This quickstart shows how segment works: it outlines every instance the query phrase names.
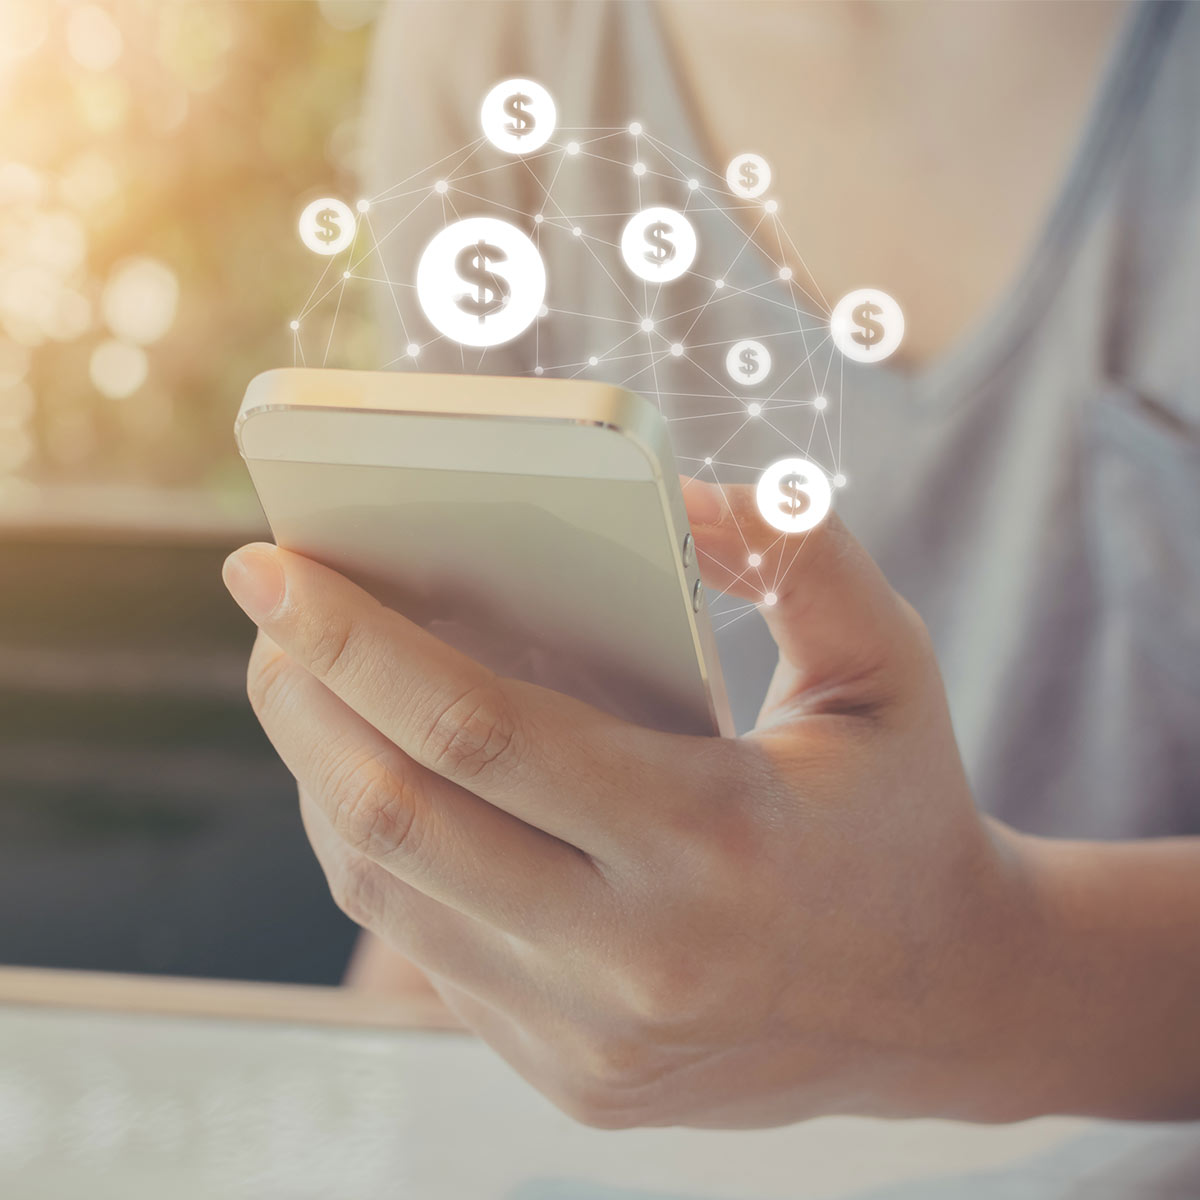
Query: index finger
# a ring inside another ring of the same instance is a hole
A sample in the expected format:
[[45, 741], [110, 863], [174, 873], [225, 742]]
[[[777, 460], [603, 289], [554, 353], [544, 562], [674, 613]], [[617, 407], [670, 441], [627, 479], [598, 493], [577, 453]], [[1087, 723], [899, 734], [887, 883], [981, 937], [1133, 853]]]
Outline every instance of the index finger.
[[264, 544], [253, 544], [230, 556], [225, 569], [227, 587], [252, 619], [289, 655], [418, 763], [551, 834], [592, 853], [625, 843], [647, 822], [645, 795], [665, 796], [679, 789], [681, 772], [694, 769], [697, 756], [671, 753], [679, 738], [638, 728], [562, 694], [500, 677], [391, 610], [339, 574], [305, 557]]

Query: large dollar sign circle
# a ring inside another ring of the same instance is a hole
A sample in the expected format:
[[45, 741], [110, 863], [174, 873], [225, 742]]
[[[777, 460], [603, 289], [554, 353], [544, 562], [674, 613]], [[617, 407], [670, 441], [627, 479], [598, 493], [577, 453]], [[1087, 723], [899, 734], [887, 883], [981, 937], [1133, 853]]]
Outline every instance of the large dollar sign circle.
[[788, 534], [807, 532], [820, 523], [828, 513], [832, 502], [832, 490], [828, 477], [817, 464], [802, 458], [787, 458], [775, 462], [763, 472], [756, 489], [756, 500], [762, 518], [774, 528]]
[[695, 259], [698, 245], [695, 231], [690, 221], [679, 211], [664, 207], [650, 207], [636, 214], [625, 225], [621, 237], [621, 253], [627, 267], [637, 277], [650, 282], [665, 283], [678, 278], [690, 268]]
[[513, 78], [495, 85], [485, 96], [480, 113], [482, 131], [492, 145], [506, 153], [514, 155], [528, 154], [543, 147], [554, 132], [557, 117], [555, 101], [543, 86], [529, 79]]
[[869, 363], [881, 362], [892, 354], [900, 344], [904, 331], [904, 318], [899, 306], [891, 296], [877, 289], [863, 288], [842, 297], [831, 314], [830, 329], [833, 341], [843, 355], [855, 361]]
[[416, 278], [418, 300], [427, 318], [438, 331], [462, 345], [477, 347], [495, 346], [510, 341], [530, 326], [543, 304], [546, 288], [546, 270], [542, 259], [532, 240], [516, 226], [493, 217], [471, 217], [445, 227], [429, 242], [419, 260]]
[[764, 343], [754, 340], [747, 339], [733, 343], [726, 355], [725, 362], [726, 372], [733, 381], [743, 387], [756, 386], [764, 382], [770, 374], [772, 362], [770, 353]]
[[734, 195], [747, 199], [755, 199], [762, 195], [770, 185], [772, 176], [770, 166], [762, 156], [751, 153], [744, 153], [734, 157], [727, 166], [725, 177], [730, 190]]
[[339, 253], [350, 245], [354, 238], [356, 223], [354, 212], [343, 201], [333, 198], [323, 198], [312, 201], [303, 211], [298, 222], [299, 235], [305, 246], [319, 255], [329, 256]]

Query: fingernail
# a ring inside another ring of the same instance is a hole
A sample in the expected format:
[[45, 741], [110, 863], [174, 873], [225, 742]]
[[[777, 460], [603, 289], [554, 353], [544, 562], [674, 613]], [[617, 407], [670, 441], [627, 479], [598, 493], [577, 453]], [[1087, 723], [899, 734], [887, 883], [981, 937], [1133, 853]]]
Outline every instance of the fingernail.
[[222, 574], [225, 585], [237, 603], [255, 623], [260, 623], [270, 617], [283, 600], [286, 582], [274, 548], [263, 545], [251, 545], [240, 549], [229, 556], [223, 565]]
[[684, 497], [690, 521], [695, 525], [714, 525], [718, 523], [724, 511], [724, 503], [719, 489], [709, 484], [693, 480], [684, 487]]

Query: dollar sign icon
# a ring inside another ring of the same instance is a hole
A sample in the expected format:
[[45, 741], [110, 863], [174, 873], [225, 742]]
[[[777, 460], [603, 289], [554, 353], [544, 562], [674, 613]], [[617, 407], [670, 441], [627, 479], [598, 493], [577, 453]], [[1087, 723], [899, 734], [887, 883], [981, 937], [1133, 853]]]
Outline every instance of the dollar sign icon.
[[753, 339], [744, 339], [735, 343], [728, 349], [725, 359], [725, 369], [732, 381], [739, 386], [748, 388], [764, 383], [770, 375], [772, 364], [772, 356], [766, 345]]
[[751, 153], [736, 154], [729, 162], [725, 174], [726, 183], [733, 194], [744, 199], [754, 199], [762, 195], [771, 184], [771, 169], [768, 163], [762, 156]]
[[506, 278], [490, 269], [489, 262], [505, 262], [508, 256], [498, 247], [484, 240], [462, 248], [455, 259], [455, 269], [461, 281], [475, 287], [475, 294], [465, 293], [456, 297], [455, 302], [459, 309], [476, 316], [480, 324], [489, 316], [503, 309], [510, 297], [510, 288]]
[[854, 309], [852, 316], [853, 322], [860, 328], [850, 334], [851, 339], [868, 350], [884, 337], [884, 327], [872, 318], [881, 314], [883, 310], [877, 305], [869, 302], [860, 305]]
[[354, 240], [356, 225], [355, 214], [344, 201], [333, 197], [322, 197], [311, 202], [304, 209], [299, 218], [298, 231], [302, 242], [310, 251], [328, 257], [344, 251]]
[[759, 513], [770, 526], [786, 534], [802, 533], [813, 528], [823, 520], [831, 507], [832, 493], [829, 480], [822, 469], [811, 461], [800, 457], [778, 460], [763, 472], [756, 487], [755, 496]]
[[652, 248], [644, 252], [644, 259], [658, 267], [674, 259], [676, 252], [675, 246], [666, 236], [672, 232], [672, 227], [664, 222], [658, 221], [648, 227], [645, 232], [645, 242]]
[[341, 230], [338, 220], [338, 214], [330, 208], [325, 208], [316, 214], [315, 221], [318, 227], [314, 232], [314, 236], [323, 242], [330, 243], [341, 236]]
[[520, 139], [533, 132], [536, 126], [536, 121], [533, 115], [525, 106], [532, 104], [531, 96], [518, 92], [508, 97], [504, 104], [504, 114], [514, 119], [507, 123], [505, 127], [508, 133], [514, 137]]
[[894, 298], [877, 288], [859, 288], [842, 296], [829, 315], [829, 330], [836, 348], [853, 362], [878, 364], [889, 358], [902, 343], [905, 327], [904, 314]]
[[632, 275], [647, 282], [665, 284], [679, 278], [689, 270], [696, 258], [698, 243], [695, 229], [688, 216], [676, 209], [664, 206], [649, 206], [632, 215], [621, 230], [620, 253], [625, 265]]
[[811, 497], [806, 480], [797, 474], [789, 474], [780, 479], [778, 486], [782, 499], [779, 503], [779, 509], [790, 519], [794, 520], [800, 516], [809, 508]]

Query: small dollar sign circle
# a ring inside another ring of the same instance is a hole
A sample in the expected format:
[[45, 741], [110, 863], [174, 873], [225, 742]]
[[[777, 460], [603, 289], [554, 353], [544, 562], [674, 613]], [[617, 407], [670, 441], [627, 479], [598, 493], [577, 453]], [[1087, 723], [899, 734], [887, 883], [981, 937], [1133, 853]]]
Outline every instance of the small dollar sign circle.
[[852, 339], [860, 345], [870, 349], [884, 338], [884, 326], [872, 318], [878, 316], [883, 312], [881, 307], [873, 303], [864, 303], [855, 308], [853, 314], [853, 320], [858, 329], [851, 333]]
[[475, 315], [481, 324], [490, 316], [504, 308], [510, 296], [510, 288], [506, 278], [490, 269], [489, 262], [505, 262], [508, 256], [499, 247], [480, 239], [476, 244], [464, 247], [456, 256], [455, 269], [460, 279], [475, 288], [475, 294], [465, 293], [456, 298], [456, 304], [463, 311]]
[[637, 278], [658, 284], [667, 283], [680, 277], [691, 267], [696, 257], [698, 246], [696, 231], [688, 217], [678, 210], [663, 206], [651, 206], [631, 216], [622, 229], [620, 240], [620, 251], [626, 267]]
[[788, 534], [807, 532], [823, 520], [832, 505], [832, 490], [828, 477], [818, 465], [806, 459], [797, 457], [779, 460], [764, 471], [756, 487], [756, 501], [762, 518], [774, 528]]
[[897, 302], [887, 293], [875, 288], [861, 288], [844, 295], [834, 307], [830, 317], [830, 331], [834, 344], [844, 357], [860, 363], [879, 364], [894, 353], [902, 341], [905, 325], [903, 314]]
[[647, 261], [659, 266], [672, 260], [676, 254], [676, 247], [668, 237], [672, 232], [672, 227], [664, 222], [658, 221], [651, 225], [645, 232], [645, 240], [650, 249], [644, 252], [644, 256]]
[[807, 480], [796, 474], [792, 473], [783, 477], [778, 484], [779, 491], [783, 497], [779, 504], [779, 508], [789, 519], [794, 520], [803, 514], [808, 508], [811, 502], [811, 496], [808, 490]]
[[767, 161], [758, 154], [744, 153], [733, 158], [728, 164], [725, 176], [728, 187], [733, 194], [744, 199], [755, 199], [762, 195], [771, 183], [771, 170]]
[[557, 121], [556, 105], [550, 94], [541, 84], [526, 78], [513, 78], [502, 81], [490, 89], [483, 101], [480, 112], [480, 123], [483, 134], [496, 149], [511, 155], [527, 155], [543, 147], [553, 134]]
[[315, 220], [317, 228], [313, 235], [323, 242], [330, 243], [341, 236], [341, 230], [338, 219], [338, 215], [333, 209], [324, 208], [316, 216]]
[[336, 198], [325, 197], [315, 200], [305, 207], [299, 219], [298, 230], [301, 240], [307, 248], [320, 255], [331, 256], [347, 248], [354, 240], [356, 219], [348, 205]]
[[734, 382], [743, 387], [749, 387], [762, 384], [770, 373], [772, 361], [770, 352], [762, 342], [750, 339], [746, 339], [736, 343], [728, 349], [725, 360], [726, 372]]
[[536, 127], [536, 120], [528, 108], [533, 102], [529, 95], [518, 92], [508, 97], [504, 104], [504, 110], [507, 116], [514, 119], [506, 123], [506, 128], [511, 135], [519, 139], [531, 134]]

